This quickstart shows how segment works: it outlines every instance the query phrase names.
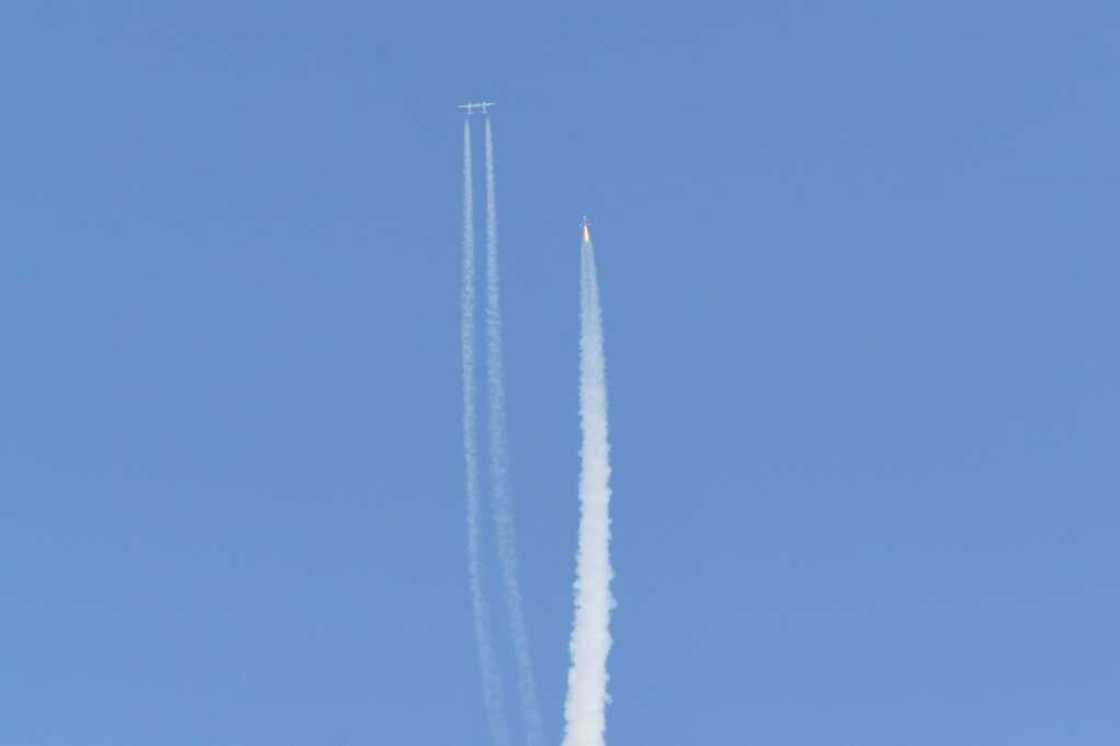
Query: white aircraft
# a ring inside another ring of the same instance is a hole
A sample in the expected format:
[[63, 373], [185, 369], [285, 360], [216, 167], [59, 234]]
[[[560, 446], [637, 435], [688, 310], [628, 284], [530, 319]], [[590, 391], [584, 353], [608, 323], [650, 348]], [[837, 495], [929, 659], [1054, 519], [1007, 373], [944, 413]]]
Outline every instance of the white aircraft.
[[476, 111], [480, 111], [484, 114], [488, 114], [488, 108], [496, 105], [492, 102], [484, 102], [469, 102], [459, 105], [459, 108], [465, 110], [466, 114], [469, 115]]

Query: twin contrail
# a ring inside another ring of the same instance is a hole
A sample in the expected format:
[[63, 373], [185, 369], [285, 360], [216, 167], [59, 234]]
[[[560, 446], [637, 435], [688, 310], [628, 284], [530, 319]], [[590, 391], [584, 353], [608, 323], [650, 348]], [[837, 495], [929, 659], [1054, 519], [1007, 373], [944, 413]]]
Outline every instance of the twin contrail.
[[613, 602], [609, 586], [613, 574], [609, 555], [610, 521], [609, 517], [610, 475], [605, 367], [598, 285], [593, 243], [585, 223], [581, 254], [580, 406], [582, 435], [580, 498], [581, 507], [576, 584], [576, 610], [571, 641], [571, 666], [568, 677], [568, 692], [565, 708], [566, 729], [563, 746], [603, 746], [605, 742], [605, 709], [608, 701], [606, 664], [611, 642], [609, 623]]
[[[518, 564], [513, 499], [509, 466], [505, 400], [493, 130], [488, 116], [485, 122], [486, 269], [486, 314], [488, 421], [491, 500], [503, 595], [511, 632], [524, 724], [529, 746], [544, 746], [544, 737], [517, 568]], [[463, 438], [466, 468], [468, 576], [483, 685], [484, 704], [495, 746], [506, 746], [509, 742], [498, 665], [491, 639], [489, 613], [481, 578], [479, 511], [480, 513], [475, 372], [475, 255], [473, 185], [470, 120], [464, 123], [461, 337], [463, 368]]]
[[479, 514], [480, 510], [475, 371], [475, 253], [472, 152], [470, 123], [466, 120], [464, 127], [462, 254], [461, 265], [461, 332], [463, 411], [463, 445], [465, 460], [465, 486], [467, 505], [467, 526], [468, 578], [483, 687], [484, 703], [494, 746], [507, 746], [509, 742], [498, 665], [491, 638], [489, 612], [481, 579]]

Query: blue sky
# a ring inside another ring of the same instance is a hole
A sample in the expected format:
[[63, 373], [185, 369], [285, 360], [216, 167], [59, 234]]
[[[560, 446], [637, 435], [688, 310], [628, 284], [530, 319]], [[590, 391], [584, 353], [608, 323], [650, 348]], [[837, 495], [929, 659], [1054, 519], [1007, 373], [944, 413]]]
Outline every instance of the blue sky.
[[0, 13], [4, 247], [0, 264], [0, 630], [0, 745], [487, 743], [467, 594], [458, 369], [459, 101], [480, 96], [499, 102], [494, 114], [503, 256], [507, 381], [523, 585], [547, 731], [559, 741], [576, 543], [578, 221], [593, 217], [604, 306], [612, 423], [617, 608], [608, 731], [611, 744], [1100, 744], [1118, 741], [1120, 598], [1116, 449], [1120, 411], [1115, 197], [1120, 180], [1116, 3], [705, 2], [668, 10], [646, 3], [382, 7], [371, 3], [84, 3], [12, 2]]

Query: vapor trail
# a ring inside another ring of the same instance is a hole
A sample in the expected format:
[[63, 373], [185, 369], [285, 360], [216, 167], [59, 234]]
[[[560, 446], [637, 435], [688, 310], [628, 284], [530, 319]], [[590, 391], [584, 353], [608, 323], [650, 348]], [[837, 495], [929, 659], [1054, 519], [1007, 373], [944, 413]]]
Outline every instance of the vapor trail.
[[480, 511], [475, 369], [475, 251], [472, 156], [470, 123], [468, 119], [464, 124], [462, 255], [461, 263], [461, 332], [463, 409], [463, 445], [465, 460], [465, 487], [467, 502], [467, 523], [468, 577], [482, 680], [484, 703], [494, 746], [508, 746], [509, 739], [497, 662], [491, 639], [489, 612], [481, 579], [479, 515]]
[[521, 593], [517, 573], [517, 552], [511, 480], [509, 472], [502, 342], [502, 320], [500, 302], [500, 276], [498, 262], [497, 215], [495, 187], [493, 134], [490, 119], [485, 117], [485, 145], [487, 272], [487, 363], [488, 373], [490, 470], [496, 538], [502, 583], [512, 634], [519, 690], [529, 746], [544, 746], [543, 728], [537, 697]]
[[609, 555], [610, 521], [609, 517], [610, 475], [605, 367], [598, 284], [593, 245], [585, 228], [581, 252], [581, 319], [580, 402], [582, 435], [580, 498], [581, 507], [576, 582], [576, 607], [570, 648], [572, 657], [565, 710], [566, 728], [563, 746], [603, 746], [605, 742], [605, 708], [609, 698], [607, 691], [607, 659], [611, 643], [609, 623], [613, 602], [609, 587], [613, 575]]

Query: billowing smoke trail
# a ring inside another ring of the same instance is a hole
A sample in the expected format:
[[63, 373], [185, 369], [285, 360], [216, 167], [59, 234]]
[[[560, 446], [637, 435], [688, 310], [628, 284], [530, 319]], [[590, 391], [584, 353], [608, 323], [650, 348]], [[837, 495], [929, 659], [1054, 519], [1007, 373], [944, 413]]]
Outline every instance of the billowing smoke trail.
[[582, 435], [580, 498], [581, 506], [576, 585], [576, 606], [571, 643], [571, 663], [565, 709], [566, 729], [563, 746], [603, 746], [605, 742], [605, 708], [609, 698], [607, 692], [607, 659], [611, 643], [609, 620], [613, 602], [609, 587], [613, 574], [609, 555], [610, 521], [609, 517], [610, 478], [605, 370], [600, 304], [593, 245], [586, 227], [581, 252], [581, 319], [580, 402]]
[[490, 118], [485, 119], [485, 174], [486, 178], [487, 298], [486, 314], [487, 328], [487, 366], [488, 370], [490, 471], [496, 538], [503, 589], [511, 628], [519, 689], [529, 746], [543, 746], [543, 728], [538, 704], [521, 593], [517, 573], [517, 552], [511, 479], [509, 474], [502, 341], [502, 320], [500, 302], [500, 277], [498, 261], [497, 215], [495, 188], [493, 137]]
[[508, 746], [509, 740], [497, 661], [491, 639], [489, 612], [481, 579], [479, 514], [480, 510], [475, 371], [475, 251], [472, 156], [470, 123], [468, 119], [464, 124], [463, 186], [463, 217], [461, 283], [461, 332], [463, 411], [463, 443], [466, 473], [468, 577], [482, 680], [484, 703], [494, 746]]

